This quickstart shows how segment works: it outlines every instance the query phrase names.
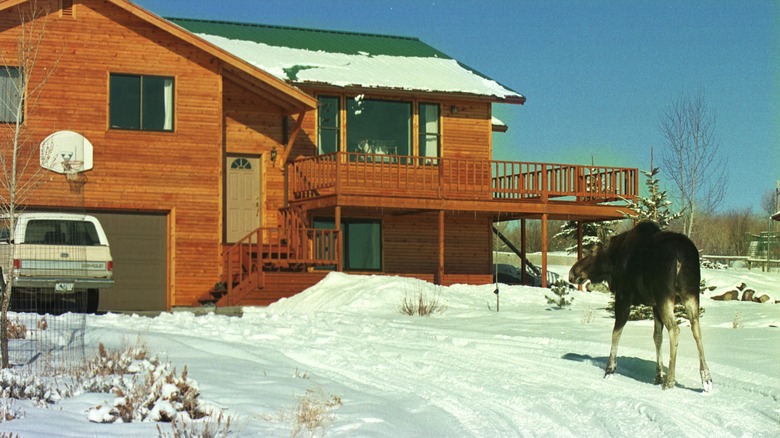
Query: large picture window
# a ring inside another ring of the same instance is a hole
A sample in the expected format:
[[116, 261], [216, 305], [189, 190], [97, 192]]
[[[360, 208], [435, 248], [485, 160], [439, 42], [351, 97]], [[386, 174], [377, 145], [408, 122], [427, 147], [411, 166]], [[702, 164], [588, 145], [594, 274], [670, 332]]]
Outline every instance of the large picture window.
[[407, 102], [386, 101], [365, 99], [358, 97], [348, 100], [347, 109], [347, 152], [356, 152], [372, 154], [411, 155], [411, 130], [412, 108], [411, 104]]
[[[350, 219], [343, 219], [341, 224], [343, 269], [347, 271], [382, 271], [382, 247], [381, 224], [380, 220]], [[315, 228], [322, 229], [335, 229], [335, 222], [331, 219], [315, 220]]]
[[109, 124], [112, 129], [120, 129], [158, 131], [172, 131], [174, 106], [173, 97], [174, 82], [173, 77], [148, 76], [121, 74], [110, 74], [110, 107]]
[[318, 136], [319, 154], [324, 154], [333, 153], [339, 151], [339, 136], [340, 112], [339, 97], [334, 97], [320, 96], [318, 100]]
[[[0, 67], [0, 123], [14, 123], [23, 121], [21, 117], [17, 121], [17, 114], [20, 104], [23, 105], [22, 98], [19, 93], [24, 87], [22, 82], [23, 78], [21, 69], [16, 67]], [[22, 109], [22, 117], [23, 115], [23, 107]]]

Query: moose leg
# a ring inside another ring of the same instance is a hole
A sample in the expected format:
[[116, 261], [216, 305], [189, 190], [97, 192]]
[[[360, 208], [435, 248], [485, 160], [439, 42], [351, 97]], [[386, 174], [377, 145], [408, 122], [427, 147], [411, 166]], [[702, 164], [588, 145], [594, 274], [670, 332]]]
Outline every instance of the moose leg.
[[674, 297], [664, 300], [658, 303], [659, 315], [665, 327], [669, 331], [670, 351], [670, 356], [667, 375], [663, 386], [663, 390], [675, 387], [675, 369], [678, 343], [680, 330], [674, 315]]
[[712, 388], [712, 379], [707, 365], [705, 360], [699, 320], [699, 304], [697, 299], [692, 297], [687, 299], [684, 304], [688, 318], [691, 323], [691, 328], [698, 351], [700, 363], [700, 373], [704, 391], [709, 392]]
[[611, 346], [610, 353], [605, 370], [605, 378], [609, 378], [614, 374], [617, 367], [616, 361], [616, 357], [618, 345], [622, 332], [623, 328], [628, 320], [630, 311], [630, 307], [627, 303], [623, 303], [616, 295], [615, 308], [615, 322], [612, 334]]
[[663, 332], [664, 328], [657, 306], [653, 306], [654, 324], [654, 330], [653, 337], [656, 349], [656, 371], [655, 384], [660, 384], [664, 383], [666, 376], [663, 364], [662, 353]]

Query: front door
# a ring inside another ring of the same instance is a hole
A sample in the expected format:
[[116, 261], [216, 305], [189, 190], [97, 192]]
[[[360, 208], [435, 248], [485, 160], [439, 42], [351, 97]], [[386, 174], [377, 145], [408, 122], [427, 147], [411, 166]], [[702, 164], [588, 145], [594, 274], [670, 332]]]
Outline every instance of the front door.
[[240, 157], [232, 156], [227, 158], [226, 163], [227, 187], [226, 200], [226, 226], [227, 242], [236, 242], [262, 225], [261, 174], [260, 157]]

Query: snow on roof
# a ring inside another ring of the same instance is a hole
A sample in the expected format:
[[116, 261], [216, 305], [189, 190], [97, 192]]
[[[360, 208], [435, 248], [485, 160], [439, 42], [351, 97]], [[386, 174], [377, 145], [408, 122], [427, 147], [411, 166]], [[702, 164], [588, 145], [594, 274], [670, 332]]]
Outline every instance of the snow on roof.
[[774, 220], [780, 221], [780, 210], [770, 217]]
[[[444, 93], [460, 93], [520, 103], [525, 100], [523, 96], [415, 39], [398, 37], [286, 28], [235, 23], [222, 23], [183, 19], [169, 19], [214, 45], [283, 80], [298, 84], [325, 84], [330, 86], [372, 88]], [[347, 51], [312, 40], [317, 38], [327, 40], [331, 34], [338, 37], [333, 39], [348, 42]], [[302, 44], [299, 40], [287, 42], [273, 32], [287, 34], [300, 38], [300, 34], [308, 32], [306, 44]], [[360, 50], [361, 41], [365, 41], [364, 49]], [[400, 49], [394, 50], [393, 45], [397, 45]]]

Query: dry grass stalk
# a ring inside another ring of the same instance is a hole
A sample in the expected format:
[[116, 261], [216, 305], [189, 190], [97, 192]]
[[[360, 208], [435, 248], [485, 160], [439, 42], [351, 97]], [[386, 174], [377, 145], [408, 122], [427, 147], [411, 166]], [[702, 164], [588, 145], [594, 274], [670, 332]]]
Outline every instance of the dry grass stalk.
[[400, 307], [400, 313], [411, 316], [429, 316], [433, 314], [444, 310], [439, 301], [439, 296], [438, 289], [432, 298], [427, 296], [421, 287], [417, 292], [416, 297], [410, 299], [409, 294], [405, 295]]
[[335, 395], [327, 396], [320, 390], [308, 389], [305, 395], [299, 399], [299, 403], [295, 408], [292, 418], [293, 422], [293, 428], [291, 436], [296, 438], [305, 428], [313, 436], [315, 431], [328, 425], [332, 420], [331, 411], [343, 405], [341, 398]]

